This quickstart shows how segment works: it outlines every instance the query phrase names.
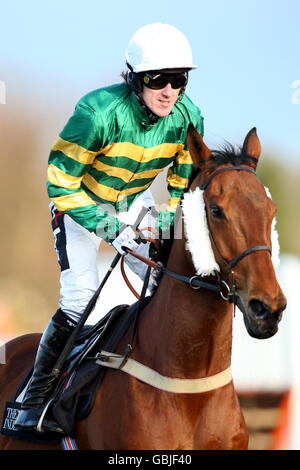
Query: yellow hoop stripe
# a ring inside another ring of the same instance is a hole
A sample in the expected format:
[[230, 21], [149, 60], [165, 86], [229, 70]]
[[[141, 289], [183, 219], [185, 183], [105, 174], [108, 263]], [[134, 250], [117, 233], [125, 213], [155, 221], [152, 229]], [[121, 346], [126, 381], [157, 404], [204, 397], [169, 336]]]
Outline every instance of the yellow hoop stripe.
[[63, 212], [68, 210], [75, 209], [80, 207], [84, 207], [88, 205], [93, 205], [97, 204], [83, 191], [80, 191], [75, 193], [67, 195], [51, 198], [51, 199], [55, 205], [58, 210]]
[[53, 184], [57, 186], [62, 187], [66, 189], [79, 189], [81, 184], [82, 177], [75, 177], [71, 175], [67, 174], [53, 164], [49, 164], [48, 169], [48, 181]]
[[80, 163], [85, 164], [91, 164], [94, 160], [98, 152], [94, 152], [86, 149], [82, 147], [75, 143], [69, 142], [59, 137], [56, 142], [52, 148], [52, 150], [56, 151], [60, 151], [64, 153], [68, 157], [73, 159]]

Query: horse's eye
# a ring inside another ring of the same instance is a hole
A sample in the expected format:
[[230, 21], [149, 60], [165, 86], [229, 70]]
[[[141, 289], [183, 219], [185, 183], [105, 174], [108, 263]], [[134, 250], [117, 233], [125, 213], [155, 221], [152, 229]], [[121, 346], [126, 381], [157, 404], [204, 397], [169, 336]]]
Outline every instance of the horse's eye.
[[210, 207], [210, 213], [212, 217], [222, 219], [220, 218], [225, 218], [224, 214], [222, 210], [218, 205], [214, 204], [213, 203]]

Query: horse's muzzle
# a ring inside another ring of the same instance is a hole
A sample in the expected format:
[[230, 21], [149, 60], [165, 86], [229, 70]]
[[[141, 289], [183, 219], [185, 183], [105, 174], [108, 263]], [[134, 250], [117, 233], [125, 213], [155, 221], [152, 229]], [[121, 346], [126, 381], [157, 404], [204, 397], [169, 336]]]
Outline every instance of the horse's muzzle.
[[248, 304], [247, 313], [244, 313], [244, 319], [245, 325], [249, 334], [253, 337], [260, 339], [264, 339], [272, 337], [276, 333], [278, 329], [278, 325], [282, 318], [282, 314], [286, 307], [286, 301], [285, 299], [280, 302], [280, 304], [277, 304], [275, 309], [269, 305], [258, 299], [252, 298]]

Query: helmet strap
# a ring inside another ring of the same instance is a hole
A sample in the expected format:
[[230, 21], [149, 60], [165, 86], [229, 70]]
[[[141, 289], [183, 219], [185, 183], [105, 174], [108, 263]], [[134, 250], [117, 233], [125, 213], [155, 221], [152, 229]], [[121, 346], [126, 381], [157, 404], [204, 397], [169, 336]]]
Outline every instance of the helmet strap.
[[135, 93], [138, 100], [144, 110], [147, 114], [149, 121], [150, 125], [153, 125], [158, 121], [159, 117], [147, 106], [142, 97], [141, 92], [139, 93]]

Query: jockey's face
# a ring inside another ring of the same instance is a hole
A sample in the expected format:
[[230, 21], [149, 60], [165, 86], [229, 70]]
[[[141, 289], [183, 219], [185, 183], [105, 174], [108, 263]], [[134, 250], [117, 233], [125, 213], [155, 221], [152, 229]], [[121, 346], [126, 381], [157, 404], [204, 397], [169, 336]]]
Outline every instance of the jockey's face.
[[142, 97], [146, 105], [150, 108], [153, 113], [160, 117], [164, 117], [170, 114], [173, 106], [176, 102], [180, 92], [180, 88], [174, 90], [169, 82], [164, 88], [158, 90], [154, 90], [147, 87], [143, 85]]

